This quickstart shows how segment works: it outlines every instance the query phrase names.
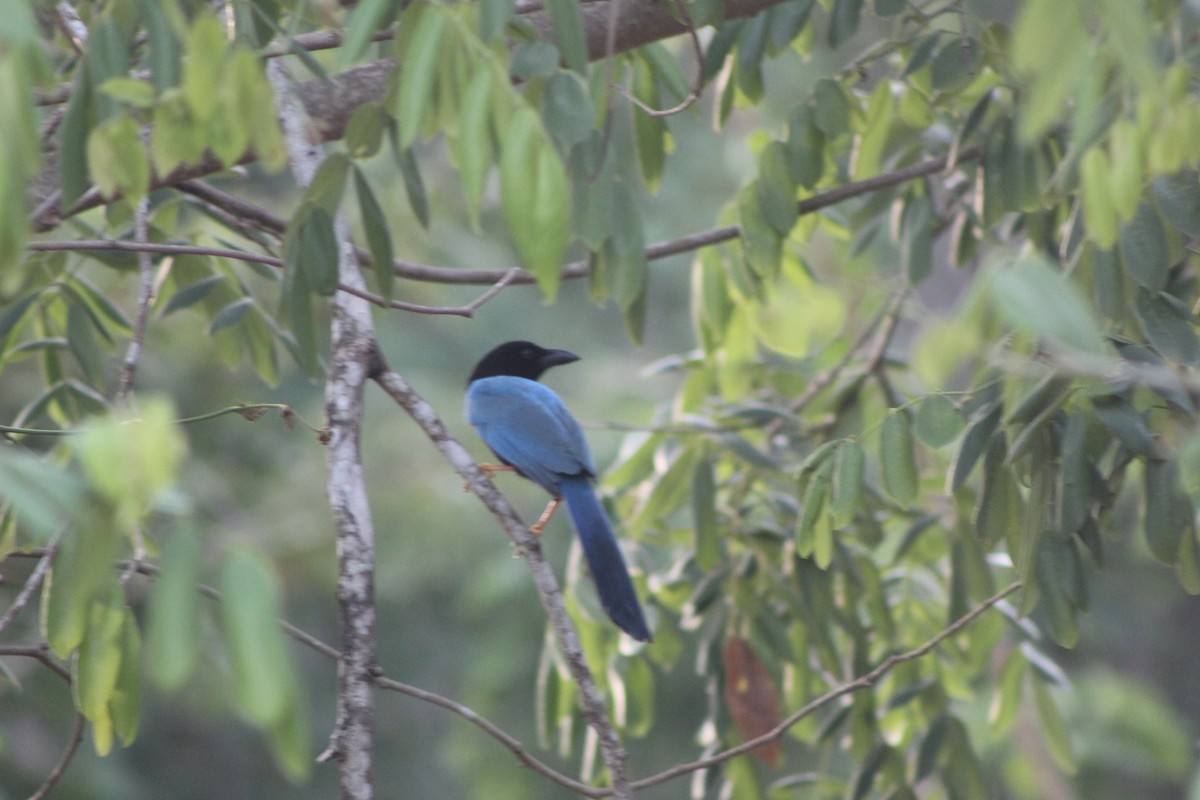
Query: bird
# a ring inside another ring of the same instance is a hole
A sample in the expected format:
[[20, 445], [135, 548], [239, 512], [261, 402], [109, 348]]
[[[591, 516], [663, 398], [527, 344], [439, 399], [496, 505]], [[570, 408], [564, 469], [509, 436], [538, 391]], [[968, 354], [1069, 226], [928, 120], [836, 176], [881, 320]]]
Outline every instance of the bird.
[[503, 465], [481, 464], [485, 472], [513, 471], [539, 485], [552, 496], [549, 505], [530, 530], [538, 536], [561, 502], [565, 502], [574, 528], [582, 546], [600, 601], [611, 620], [634, 639], [648, 643], [651, 635], [612, 526], [594, 488], [596, 469], [582, 429], [558, 394], [538, 381], [546, 369], [578, 361], [581, 357], [565, 350], [544, 348], [529, 341], [517, 340], [497, 345], [476, 364], [468, 379], [465, 401], [465, 417]]

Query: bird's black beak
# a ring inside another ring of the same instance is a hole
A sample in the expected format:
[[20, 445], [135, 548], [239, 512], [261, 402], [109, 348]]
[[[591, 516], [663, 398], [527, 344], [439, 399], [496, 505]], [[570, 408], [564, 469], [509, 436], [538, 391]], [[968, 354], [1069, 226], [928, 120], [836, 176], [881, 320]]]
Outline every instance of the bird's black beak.
[[538, 361], [539, 365], [544, 370], [552, 367], [566, 364], [580, 360], [579, 356], [566, 350], [554, 349], [547, 349], [540, 357]]

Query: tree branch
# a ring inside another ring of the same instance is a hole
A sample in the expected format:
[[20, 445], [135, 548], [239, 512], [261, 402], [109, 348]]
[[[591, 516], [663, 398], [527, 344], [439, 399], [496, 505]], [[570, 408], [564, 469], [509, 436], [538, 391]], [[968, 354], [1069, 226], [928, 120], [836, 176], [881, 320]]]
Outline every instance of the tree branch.
[[45, 550], [38, 563], [27, 578], [25, 583], [10, 607], [0, 619], [0, 636], [4, 633], [29, 602], [40, 587], [50, 567], [60, 539], [57, 536]]
[[[332, 347], [325, 396], [329, 431], [327, 492], [337, 531], [338, 582], [337, 593], [342, 631], [341, 657], [339, 661], [337, 718], [328, 747], [317, 760], [338, 760], [341, 797], [345, 800], [373, 800], [374, 790], [372, 771], [374, 736], [372, 677], [376, 664], [374, 577], [374, 535], [362, 469], [361, 438], [364, 417], [363, 391], [374, 346], [374, 333], [369, 308], [362, 300], [341, 292], [332, 296]], [[297, 186], [307, 187], [324, 158], [322, 150], [307, 139], [309, 128], [306, 114], [280, 61], [272, 61], [267, 67], [287, 145], [292, 172]], [[343, 214], [339, 213], [334, 223], [339, 255], [339, 276], [342, 284], [362, 288], [362, 280]]]
[[145, 197], [139, 202], [134, 212], [135, 244], [142, 246], [137, 255], [139, 274], [139, 291], [134, 325], [118, 380], [115, 398], [118, 402], [126, 401], [131, 393], [143, 347], [149, 318], [149, 310], [154, 298], [154, 275], [153, 262], [149, 253], [145, 248], [148, 243], [149, 198]]
[[[140, 263], [144, 254], [181, 255], [199, 255], [261, 264], [278, 269], [284, 269], [284, 260], [276, 256], [228, 248], [193, 245], [98, 239], [34, 242], [27, 245], [27, 250], [44, 252], [61, 251], [114, 251], [138, 253]], [[523, 274], [522, 270], [514, 268], [500, 273], [495, 283], [474, 300], [462, 306], [429, 306], [386, 298], [356, 286], [343, 282], [338, 284], [338, 289], [380, 307], [429, 315], [450, 315], [472, 317], [478, 309]], [[145, 269], [142, 290], [148, 293], [139, 298], [138, 324], [127, 355], [122, 380], [128, 371], [131, 382], [145, 328], [145, 316], [143, 312], [153, 300], [153, 270]]]
[[37, 660], [69, 684], [71, 683], [71, 676], [68, 670], [58, 663], [51, 657], [49, 648], [45, 641], [34, 645], [0, 645], [0, 656], [10, 656], [31, 658]]
[[[601, 797], [609, 794], [609, 790], [580, 782], [549, 766], [532, 755], [519, 740], [471, 708], [444, 696], [387, 677], [380, 668], [372, 676], [375, 685], [382, 689], [406, 695], [449, 711], [463, 718], [497, 740], [512, 753], [519, 761], [544, 777], [582, 796]], [[341, 660], [341, 653], [328, 643], [283, 619], [278, 619], [281, 629], [295, 641], [336, 662]], [[115, 565], [122, 570], [130, 569], [151, 579], [159, 577], [160, 571], [157, 566], [143, 562], [125, 561]], [[53, 553], [50, 547], [10, 553], [9, 558], [40, 558], [44, 564]], [[201, 595], [215, 602], [223, 602], [223, 597], [220, 591], [206, 584], [200, 583], [195, 586]], [[11, 649], [19, 651], [8, 654], [38, 657], [45, 655], [45, 647], [19, 646]], [[0, 655], [5, 653], [0, 646]]]
[[[958, 164], [977, 160], [982, 154], [982, 146], [972, 146], [960, 152], [956, 159], [948, 155], [930, 159], [870, 178], [848, 183], [797, 202], [798, 215], [805, 216], [848, 200], [941, 172]], [[512, 269], [464, 269], [429, 265], [396, 259], [393, 264], [396, 275], [410, 280], [446, 284], [495, 284], [511, 273]], [[287, 220], [248, 201], [199, 182], [187, 182], [177, 187], [244, 219], [248, 219], [277, 236], [282, 236], [287, 229]], [[741, 236], [740, 227], [731, 225], [693, 233], [647, 246], [644, 251], [647, 261], [657, 260], [734, 240]], [[585, 259], [564, 264], [561, 275], [563, 279], [583, 278], [589, 274], [590, 262]], [[510, 282], [522, 284], [534, 283], [533, 275], [518, 268]], [[67, 249], [63, 243], [45, 242], [30, 246], [34, 249]], [[355, 251], [361, 261], [370, 262], [370, 255], [360, 248]]]
[[792, 726], [840, 697], [872, 687], [898, 665], [923, 657], [944, 641], [967, 627], [989, 609], [1020, 588], [1022, 584], [1018, 581], [988, 598], [920, 646], [908, 651], [890, 656], [870, 671], [815, 698], [790, 715], [770, 731], [719, 753], [689, 763], [678, 765], [655, 775], [636, 781], [631, 785], [635, 789], [647, 788], [699, 770], [715, 766], [736, 756], [749, 752], [762, 745], [782, 738]]
[[43, 800], [62, 777], [77, 751], [82, 740], [85, 723], [85, 717], [81, 714], [77, 714], [70, 738], [64, 751], [55, 765], [43, 783], [34, 793], [29, 796], [28, 800]]
[[629, 800], [632, 796], [627, 771], [627, 754], [610, 722], [603, 699], [590, 671], [572, 621], [568, 613], [553, 569], [546, 560], [538, 541], [505, 498], [480, 468], [473, 457], [451, 434], [435, 411], [398, 373], [385, 368], [373, 377], [384, 391], [403, 407], [502, 526], [529, 568], [540, 600], [554, 628], [560, 650], [579, 689], [583, 715], [598, 737], [602, 754], [613, 782], [612, 795], [620, 800]]
[[[352, 114], [365, 103], [383, 100], [395, 61], [386, 59], [349, 69], [325, 79], [312, 79], [296, 86], [296, 95], [309, 116], [312, 134], [321, 142], [340, 139]], [[583, 5], [582, 13], [589, 58], [596, 60], [604, 57], [610, 2], [622, 3], [614, 38], [614, 53], [622, 53], [645, 44], [686, 33], [689, 25], [676, 16], [671, 5], [651, 0], [604, 0]], [[105, 199], [94, 193], [85, 196], [62, 215], [57, 210], [58, 203], [46, 201], [60, 186], [58, 152], [51, 150], [44, 154], [41, 175], [32, 182], [28, 206], [37, 210], [32, 219], [34, 230], [45, 231], [54, 228], [65, 218], [106, 203]], [[151, 189], [155, 189], [212, 174], [228, 167], [209, 152], [196, 164], [177, 169], [168, 176], [153, 176]], [[726, 0], [725, 19], [737, 19], [752, 16], [785, 0]], [[553, 42], [553, 26], [547, 11], [534, 11], [525, 16], [540, 37]], [[38, 103], [66, 99], [61, 89], [53, 97], [41, 96]], [[238, 161], [245, 164], [255, 160], [253, 153], [247, 153]], [[323, 32], [295, 37], [299, 41], [305, 36], [329, 37]], [[477, 282], [493, 283], [496, 278]]]
[[376, 686], [412, 697], [447, 710], [462, 717], [500, 742], [523, 764], [544, 777], [583, 797], [603, 797], [609, 794], [609, 790], [589, 785], [573, 779], [550, 767], [529, 753], [522, 742], [477, 713], [472, 709], [440, 695], [379, 675], [376, 679]]

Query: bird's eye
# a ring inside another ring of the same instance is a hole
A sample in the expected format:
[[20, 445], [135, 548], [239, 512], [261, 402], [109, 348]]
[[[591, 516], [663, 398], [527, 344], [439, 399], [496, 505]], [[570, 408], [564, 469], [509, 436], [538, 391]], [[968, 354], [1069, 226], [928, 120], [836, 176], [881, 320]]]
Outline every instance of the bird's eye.
[[520, 355], [523, 359], [527, 360], [531, 360], [536, 356], [532, 348], [523, 348]]

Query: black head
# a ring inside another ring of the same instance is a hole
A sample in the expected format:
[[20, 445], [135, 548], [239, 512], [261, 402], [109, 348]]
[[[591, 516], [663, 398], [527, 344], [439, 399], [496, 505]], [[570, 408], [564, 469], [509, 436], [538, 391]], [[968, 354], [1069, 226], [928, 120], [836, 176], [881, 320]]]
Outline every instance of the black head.
[[507, 342], [496, 347], [483, 357], [476, 365], [467, 383], [483, 378], [499, 376], [512, 376], [536, 380], [549, 368], [579, 360], [579, 356], [564, 350], [546, 349], [527, 341], [518, 340]]

